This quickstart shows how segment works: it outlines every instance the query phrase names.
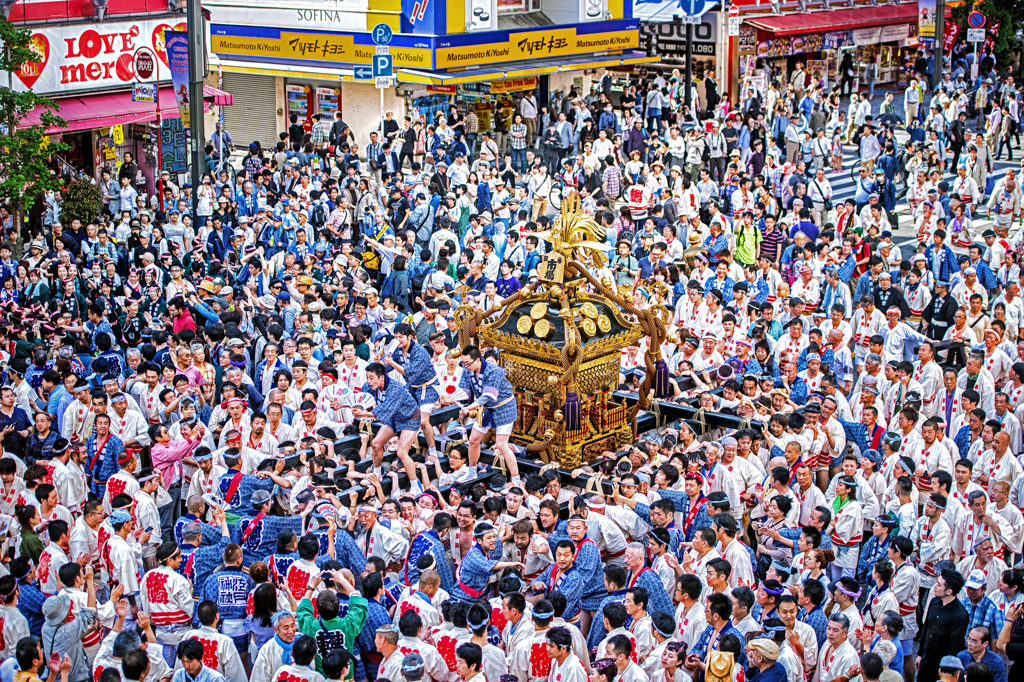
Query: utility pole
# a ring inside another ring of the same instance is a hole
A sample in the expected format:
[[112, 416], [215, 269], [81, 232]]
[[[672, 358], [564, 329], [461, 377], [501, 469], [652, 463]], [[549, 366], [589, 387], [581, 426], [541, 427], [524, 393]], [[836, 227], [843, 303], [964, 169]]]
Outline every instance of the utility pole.
[[688, 109], [693, 113], [692, 90], [693, 74], [692, 70], [693, 56], [692, 52], [694, 27], [692, 23], [687, 23], [686, 28], [685, 74], [685, 82], [682, 86], [685, 88], [684, 101]]
[[933, 65], [930, 86], [933, 93], [937, 89], [942, 77], [944, 60], [943, 56], [944, 50], [944, 43], [945, 5], [944, 0], [936, 0], [935, 29], [935, 39], [933, 54]]
[[204, 168], [204, 149], [205, 143], [203, 102], [204, 98], [203, 85], [207, 67], [205, 48], [205, 24], [201, 2], [197, 0], [187, 0], [187, 34], [189, 49], [189, 102], [191, 123], [190, 128], [190, 142], [192, 198], [192, 216], [198, 216], [198, 193]]

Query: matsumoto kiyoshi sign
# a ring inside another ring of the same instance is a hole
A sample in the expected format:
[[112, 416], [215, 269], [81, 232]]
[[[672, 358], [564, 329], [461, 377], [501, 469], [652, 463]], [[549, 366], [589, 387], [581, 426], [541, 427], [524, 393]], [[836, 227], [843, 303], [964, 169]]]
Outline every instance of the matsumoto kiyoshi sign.
[[163, 31], [176, 28], [185, 31], [185, 24], [176, 18], [130, 22], [112, 22], [97, 24], [76, 24], [32, 29], [30, 46], [37, 55], [36, 59], [14, 74], [13, 85], [16, 91], [32, 90], [44, 94], [59, 94], [118, 87], [130, 88], [133, 82], [155, 81], [156, 72], [143, 79], [135, 74], [134, 54], [141, 47], [149, 48], [163, 64], [157, 70], [165, 80], [170, 77]]
[[[421, 36], [396, 33], [388, 48], [396, 67], [431, 68], [443, 69], [526, 60], [539, 60], [622, 51], [640, 46], [639, 23], [633, 20], [606, 21], [515, 31], [493, 31], [445, 36]], [[371, 65], [375, 50], [370, 32], [342, 32], [306, 31], [299, 28], [258, 27], [214, 23], [210, 26], [212, 51], [223, 57], [267, 63], [316, 62], [361, 65]]]

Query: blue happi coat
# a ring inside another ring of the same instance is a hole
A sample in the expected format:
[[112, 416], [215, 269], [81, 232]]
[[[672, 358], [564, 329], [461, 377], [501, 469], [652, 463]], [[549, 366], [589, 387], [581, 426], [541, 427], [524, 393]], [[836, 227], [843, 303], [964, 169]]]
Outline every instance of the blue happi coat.
[[178, 518], [173, 527], [173, 532], [175, 541], [179, 546], [183, 544], [182, 537], [182, 529], [187, 523], [194, 522], [199, 523], [202, 533], [201, 545], [217, 544], [220, 540], [221, 534], [221, 528], [201, 521], [198, 517], [193, 514], [189, 513]]
[[558, 569], [557, 564], [553, 564], [536, 579], [544, 584], [549, 595], [552, 591], [558, 591], [566, 597], [567, 606], [562, 617], [567, 621], [572, 621], [580, 612], [582, 604], [582, 594], [585, 587], [582, 575], [574, 566], [557, 578], [552, 587], [552, 579]]
[[[624, 588], [611, 593], [602, 600], [595, 614], [587, 640], [587, 645], [592, 658], [595, 656], [596, 650], [600, 643], [606, 636], [608, 631], [605, 629], [603, 619], [603, 610], [605, 605], [613, 602], [624, 603], [625, 596], [628, 590]], [[627, 614], [627, 620], [624, 626], [628, 629], [632, 622], [632, 617]]]
[[574, 562], [575, 568], [580, 571], [585, 585], [581, 607], [585, 610], [596, 610], [602, 601], [607, 595], [607, 590], [604, 584], [604, 567], [600, 554], [598, 544], [586, 537], [577, 547]]
[[219, 542], [214, 545], [196, 547], [192, 545], [184, 544], [180, 545], [182, 559], [177, 572], [190, 581], [195, 596], [200, 596], [197, 585], [205, 587], [206, 581], [223, 559], [223, 551], [232, 540], [228, 537], [222, 535]]
[[217, 489], [224, 500], [233, 507], [242, 507], [246, 509], [251, 507], [250, 501], [252, 493], [256, 490], [265, 490], [272, 493], [275, 485], [272, 479], [268, 478], [262, 479], [256, 476], [243, 474], [240, 482], [229, 500], [228, 493], [231, 487], [231, 483], [236, 474], [241, 473], [237, 470], [229, 469], [220, 479]]
[[403, 431], [418, 431], [420, 427], [419, 412], [419, 403], [414, 399], [405, 385], [392, 380], [385, 375], [383, 388], [376, 390], [372, 389], [368, 383], [364, 383], [361, 391], [374, 397], [376, 405], [372, 411], [377, 421], [390, 428], [397, 434]]
[[124, 451], [123, 442], [116, 436], [111, 434], [100, 453], [96, 452], [97, 443], [95, 434], [88, 439], [86, 446], [86, 472], [91, 479], [90, 491], [98, 497], [102, 499], [105, 493], [106, 481], [119, 470], [119, 466], [117, 462], [118, 458]]
[[439, 384], [437, 377], [437, 372], [431, 361], [431, 355], [420, 345], [414, 341], [410, 343], [408, 354], [399, 347], [392, 354], [392, 359], [404, 369], [408, 389], [419, 405], [427, 405], [434, 404], [438, 398], [437, 388]]
[[647, 612], [653, 615], [660, 611], [674, 617], [674, 608], [671, 598], [666, 591], [658, 573], [651, 569], [641, 569], [636, 575], [630, 578], [629, 588], [639, 585], [648, 590], [649, 600]]
[[243, 540], [242, 536], [253, 520], [257, 518], [257, 513], [251, 509], [241, 512], [238, 523], [233, 526], [231, 530], [232, 541], [240, 545], [243, 551], [243, 565], [247, 567], [256, 562], [262, 560], [277, 547], [278, 538], [281, 532], [290, 530], [301, 536], [303, 519], [301, 516], [283, 517], [271, 515], [263, 515], [253, 526], [247, 537]]
[[455, 582], [451, 572], [450, 566], [446, 558], [444, 546], [437, 533], [431, 529], [416, 536], [411, 543], [408, 557], [399, 574], [400, 580], [407, 586], [417, 586], [420, 574], [417, 564], [419, 558], [429, 552], [434, 556], [436, 564], [435, 569], [440, 575], [441, 588], [450, 594], [454, 588]]
[[269, 569], [271, 578], [273, 582], [278, 583], [285, 580], [289, 567], [300, 557], [296, 551], [291, 553], [280, 554], [275, 553], [267, 556], [264, 560]]
[[[480, 544], [475, 544], [463, 559], [457, 572], [456, 579], [457, 584], [451, 593], [452, 597], [461, 601], [470, 602], [475, 602], [486, 592], [494, 567], [498, 563], [497, 559], [491, 559], [484, 552]], [[496, 550], [500, 550], [500, 546], [496, 546]]]
[[[255, 588], [255, 582], [245, 573], [236, 567], [226, 567], [212, 575], [206, 580], [202, 595], [204, 600], [214, 601], [217, 605], [221, 620], [228, 619], [244, 619], [246, 615], [248, 594]], [[198, 613], [197, 608], [192, 622], [199, 628]]]
[[481, 426], [487, 428], [514, 424], [517, 417], [517, 407], [512, 386], [505, 376], [504, 370], [497, 365], [481, 359], [481, 370], [479, 374], [468, 371], [463, 372], [460, 381], [459, 388], [465, 391], [471, 400], [475, 401], [485, 408]]

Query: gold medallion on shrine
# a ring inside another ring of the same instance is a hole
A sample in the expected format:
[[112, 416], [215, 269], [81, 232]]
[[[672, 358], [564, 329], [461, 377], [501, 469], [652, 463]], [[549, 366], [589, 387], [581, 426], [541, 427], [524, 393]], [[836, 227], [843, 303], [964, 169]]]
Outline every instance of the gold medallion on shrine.
[[551, 330], [551, 323], [546, 319], [539, 319], [534, 326], [534, 333], [538, 338], [543, 339], [549, 335]]
[[611, 330], [612, 326], [611, 321], [607, 316], [602, 314], [597, 319], [596, 323], [598, 327], [603, 333], [607, 333]]
[[585, 302], [581, 307], [581, 311], [583, 315], [592, 320], [598, 318], [599, 312], [596, 306], [593, 302]]
[[596, 335], [597, 331], [597, 326], [593, 319], [587, 318], [581, 323], [581, 327], [583, 331], [588, 337], [592, 337]]
[[540, 302], [533, 305], [530, 310], [530, 317], [534, 320], [539, 320], [547, 316], [548, 309], [547, 304]]
[[531, 330], [533, 326], [533, 320], [528, 315], [523, 315], [519, 317], [517, 324], [517, 329], [520, 334], [524, 335], [528, 334]]

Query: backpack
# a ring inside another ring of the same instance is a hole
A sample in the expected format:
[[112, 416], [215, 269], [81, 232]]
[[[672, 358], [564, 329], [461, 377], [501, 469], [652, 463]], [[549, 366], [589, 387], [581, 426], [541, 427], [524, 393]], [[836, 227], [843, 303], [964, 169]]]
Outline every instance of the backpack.
[[428, 264], [421, 263], [414, 268], [410, 277], [411, 291], [416, 292], [421, 292], [423, 288], [426, 279], [435, 269]]
[[380, 296], [381, 299], [385, 299], [395, 293], [395, 288], [394, 284], [395, 280], [395, 272], [393, 271], [387, 275], [381, 287]]
[[322, 202], [314, 204], [310, 217], [310, 222], [314, 227], [319, 228], [324, 226], [329, 218], [328, 214], [326, 204]]

